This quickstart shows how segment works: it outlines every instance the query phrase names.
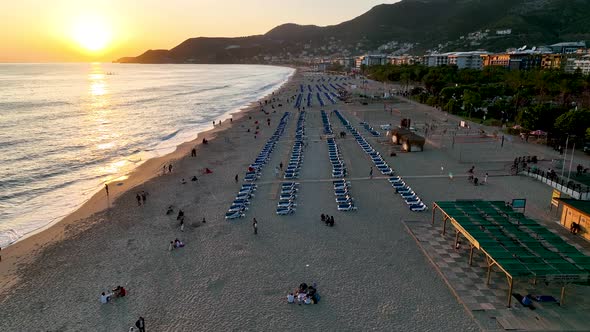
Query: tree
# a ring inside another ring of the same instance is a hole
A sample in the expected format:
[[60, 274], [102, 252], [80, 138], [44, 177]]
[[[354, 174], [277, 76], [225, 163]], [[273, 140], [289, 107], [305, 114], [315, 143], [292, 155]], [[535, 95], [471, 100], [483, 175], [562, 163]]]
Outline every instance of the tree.
[[545, 131], [553, 131], [553, 127], [556, 120], [563, 112], [560, 108], [549, 103], [538, 104], [524, 108], [520, 111], [517, 117], [517, 121], [523, 127], [531, 130], [535, 130], [539, 129]]
[[400, 78], [400, 82], [402, 87], [404, 91], [407, 91], [411, 81], [411, 74], [408, 72], [405, 71], [401, 73]]
[[470, 90], [465, 90], [463, 94], [463, 103], [466, 111], [469, 111], [469, 114], [471, 114], [471, 111], [475, 109], [480, 107], [482, 102], [480, 94], [478, 92]]
[[555, 122], [555, 128], [559, 130], [565, 134], [576, 135], [579, 137], [585, 137], [586, 131], [590, 126], [590, 110], [586, 109], [575, 109], [567, 112], [558, 117]]

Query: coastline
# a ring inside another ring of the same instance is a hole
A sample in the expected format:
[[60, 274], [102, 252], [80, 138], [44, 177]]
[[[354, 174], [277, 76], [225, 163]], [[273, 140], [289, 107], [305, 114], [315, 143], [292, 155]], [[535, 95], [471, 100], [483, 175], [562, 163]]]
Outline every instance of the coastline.
[[[49, 245], [66, 239], [71, 234], [66, 234], [66, 230], [78, 222], [116, 206], [117, 200], [122, 196], [132, 190], [140, 188], [149, 181], [162, 175], [162, 165], [174, 164], [190, 157], [191, 150], [195, 148], [198, 156], [202, 145], [203, 137], [212, 142], [222, 133], [229, 130], [239, 123], [248, 114], [256, 110], [259, 102], [263, 101], [273, 94], [279, 93], [290, 85], [300, 72], [298, 68], [288, 67], [295, 71], [281, 84], [275, 89], [258, 99], [250, 102], [239, 109], [231, 110], [223, 114], [221, 124], [197, 134], [196, 138], [179, 144], [173, 151], [162, 156], [150, 158], [127, 174], [118, 177], [109, 182], [109, 196], [102, 187], [73, 211], [64, 217], [24, 236], [0, 251], [0, 293], [17, 282], [16, 278], [9, 280], [17, 271], [18, 265], [30, 263], [42, 249]], [[78, 225], [77, 232], [80, 232], [94, 224]]]

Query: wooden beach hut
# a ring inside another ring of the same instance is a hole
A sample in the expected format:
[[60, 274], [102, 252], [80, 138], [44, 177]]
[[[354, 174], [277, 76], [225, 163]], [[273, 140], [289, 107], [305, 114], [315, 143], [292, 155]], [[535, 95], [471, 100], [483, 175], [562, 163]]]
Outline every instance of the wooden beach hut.
[[413, 133], [408, 129], [406, 128], [395, 128], [391, 131], [392, 139], [392, 143], [394, 144], [398, 144], [398, 145], [402, 144], [401, 139], [402, 136], [405, 135]]
[[407, 152], [410, 152], [423, 151], [425, 142], [425, 138], [422, 137], [412, 132], [408, 134], [402, 135], [401, 138], [402, 149]]

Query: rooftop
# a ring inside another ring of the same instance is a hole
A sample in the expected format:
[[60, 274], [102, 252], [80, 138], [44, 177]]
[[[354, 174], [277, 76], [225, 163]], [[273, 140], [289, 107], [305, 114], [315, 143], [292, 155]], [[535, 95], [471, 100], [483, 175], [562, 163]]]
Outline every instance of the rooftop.
[[562, 199], [558, 199], [565, 204], [566, 204], [579, 211], [590, 215], [590, 201], [582, 200], [571, 199], [561, 198]]
[[586, 47], [586, 43], [584, 41], [580, 41], [578, 42], [563, 42], [550, 45], [552, 47], [584, 47], [584, 48]]

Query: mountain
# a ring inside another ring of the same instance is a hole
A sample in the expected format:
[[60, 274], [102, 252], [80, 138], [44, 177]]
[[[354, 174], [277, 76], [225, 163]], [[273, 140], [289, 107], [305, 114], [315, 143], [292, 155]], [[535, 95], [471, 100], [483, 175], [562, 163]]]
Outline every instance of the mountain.
[[311, 25], [283, 24], [262, 35], [233, 38], [191, 38], [170, 50], [150, 50], [136, 57], [121, 58], [117, 62], [162, 63], [250, 63], [293, 62], [306, 57], [334, 55], [344, 56], [357, 55], [368, 52], [421, 54], [428, 51], [439, 51], [485, 49], [489, 51], [503, 51], [509, 47], [545, 45], [563, 41], [590, 40], [590, 1], [586, 0], [404, 0], [398, 3], [379, 5], [351, 20], [336, 25], [323, 27]]

